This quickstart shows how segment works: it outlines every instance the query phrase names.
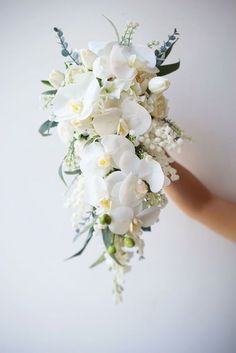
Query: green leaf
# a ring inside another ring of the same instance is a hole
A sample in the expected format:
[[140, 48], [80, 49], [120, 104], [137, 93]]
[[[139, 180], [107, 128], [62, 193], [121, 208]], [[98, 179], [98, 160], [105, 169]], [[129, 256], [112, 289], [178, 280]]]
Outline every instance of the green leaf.
[[85, 145], [87, 145], [93, 142], [100, 137], [98, 136], [100, 135], [96, 135], [94, 136], [88, 140], [86, 141]]
[[40, 94], [44, 95], [55, 95], [57, 92], [57, 90], [47, 90], [49, 91], [45, 91]]
[[109, 18], [104, 15], [102, 15], [111, 25], [113, 28], [116, 34], [118, 43], [120, 43], [120, 38], [119, 33], [115, 25]]
[[93, 268], [102, 263], [106, 260], [105, 259], [104, 252], [92, 265], [91, 264], [89, 268]]
[[72, 175], [81, 174], [81, 170], [79, 169], [75, 169], [77, 170], [69, 171], [64, 171], [64, 173], [68, 175]]
[[41, 80], [41, 84], [42, 83], [50, 87], [53, 87], [51, 83], [47, 80]]
[[40, 127], [38, 131], [41, 135], [45, 137], [45, 136], [49, 136], [51, 135], [50, 133], [50, 129], [57, 126], [58, 124], [59, 123], [54, 121], [48, 120], [44, 122]]
[[66, 186], [68, 186], [64, 178], [63, 172], [64, 158], [63, 160], [59, 167], [58, 172], [59, 175], [62, 181], [65, 185]]
[[[105, 229], [102, 229], [103, 240], [106, 248], [107, 250], [109, 246], [113, 245], [114, 235], [107, 226]], [[115, 262], [121, 266], [123, 266], [117, 259], [114, 254], [109, 254]]]
[[93, 235], [94, 231], [94, 227], [91, 227], [89, 230], [88, 235], [84, 244], [82, 248], [75, 254], [66, 259], [65, 260], [65, 261], [81, 255], [87, 246]]
[[151, 227], [150, 226], [148, 227], [142, 227], [140, 228], [144, 231], [151, 231]]
[[177, 70], [180, 66], [180, 61], [177, 62], [172, 64], [166, 65], [162, 65], [158, 67], [160, 71], [157, 74], [157, 76], [163, 76], [171, 73]]

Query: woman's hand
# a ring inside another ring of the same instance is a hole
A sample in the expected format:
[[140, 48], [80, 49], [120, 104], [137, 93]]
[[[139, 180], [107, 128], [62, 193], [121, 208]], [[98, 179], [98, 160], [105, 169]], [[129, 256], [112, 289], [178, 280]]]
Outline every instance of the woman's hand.
[[183, 210], [186, 214], [200, 222], [216, 232], [224, 236], [230, 240], [236, 242], [236, 203], [225, 200], [213, 194], [191, 173], [185, 168], [176, 162], [174, 162], [173, 166], [178, 172], [180, 179], [170, 184], [169, 186], [165, 187], [165, 191], [170, 198], [176, 203], [179, 208]]

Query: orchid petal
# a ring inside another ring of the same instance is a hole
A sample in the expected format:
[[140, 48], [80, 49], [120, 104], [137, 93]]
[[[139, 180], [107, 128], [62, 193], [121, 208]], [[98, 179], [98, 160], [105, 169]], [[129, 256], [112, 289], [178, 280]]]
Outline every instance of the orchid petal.
[[132, 208], [128, 207], [117, 207], [119, 208], [112, 209], [110, 213], [111, 217], [112, 220], [110, 225], [109, 226], [110, 230], [114, 233], [119, 234], [125, 234], [129, 229], [130, 224], [133, 217], [133, 212]]
[[120, 119], [120, 110], [117, 108], [111, 108], [106, 110], [103, 114], [96, 116], [93, 120], [93, 125], [95, 129], [96, 132], [101, 136], [116, 133], [118, 124]]
[[134, 79], [135, 76], [137, 72], [136, 68], [134, 68], [130, 67], [128, 61], [123, 52], [125, 48], [117, 44], [115, 45], [114, 45], [111, 51], [110, 57], [110, 61], [113, 74], [119, 79], [130, 80]]
[[147, 110], [135, 101], [129, 99], [125, 99], [122, 103], [121, 105], [123, 118], [127, 123], [130, 129], [134, 131], [135, 135], [138, 136], [143, 134], [150, 128], [151, 122], [151, 116]]
[[85, 178], [85, 189], [86, 201], [91, 205], [97, 207], [99, 204], [100, 200], [107, 198], [107, 188], [105, 180], [101, 177], [95, 176], [89, 176]]
[[159, 219], [160, 209], [158, 206], [155, 206], [145, 209], [136, 215], [135, 218], [138, 218], [140, 221], [141, 219], [142, 225], [143, 227], [147, 227], [152, 225], [158, 221]]
[[139, 194], [136, 190], [136, 186], [138, 179], [138, 178], [131, 173], [124, 179], [120, 186], [119, 197], [119, 198], [122, 204], [126, 206], [134, 207], [140, 204], [144, 196], [143, 194]]
[[151, 168], [151, 172], [147, 175], [142, 178], [149, 184], [151, 191], [156, 193], [157, 192], [161, 190], [164, 184], [165, 177], [161, 167], [159, 163], [153, 159], [147, 161], [147, 165]]
[[119, 163], [119, 162], [122, 155], [125, 151], [130, 151], [134, 153], [135, 151], [134, 145], [127, 138], [117, 135], [107, 135], [102, 138], [101, 142], [106, 152], [112, 155], [113, 160], [118, 167]]

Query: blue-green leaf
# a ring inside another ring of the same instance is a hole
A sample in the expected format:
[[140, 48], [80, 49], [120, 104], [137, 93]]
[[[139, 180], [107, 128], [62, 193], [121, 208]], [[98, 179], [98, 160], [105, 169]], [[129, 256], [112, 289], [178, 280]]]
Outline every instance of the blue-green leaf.
[[89, 230], [88, 235], [84, 244], [82, 248], [75, 254], [66, 259], [65, 260], [65, 261], [81, 255], [87, 246], [93, 235], [94, 231], [94, 227], [91, 227]]
[[66, 187], [67, 185], [67, 184], [64, 178], [63, 171], [64, 160], [63, 160], [58, 169], [58, 173], [62, 181], [65, 185]]
[[51, 135], [50, 133], [50, 129], [57, 126], [58, 124], [59, 123], [54, 121], [48, 120], [44, 122], [40, 127], [38, 131], [41, 135], [45, 137], [45, 136], [49, 136]]
[[48, 80], [41, 80], [41, 84], [42, 83], [50, 87], [53, 87], [51, 84]]
[[49, 91], [45, 91], [40, 94], [44, 95], [55, 95], [57, 92], [57, 90], [47, 90]]
[[92, 265], [91, 264], [89, 268], [93, 268], [98, 265], [104, 262], [105, 260], [105, 259], [104, 252]]

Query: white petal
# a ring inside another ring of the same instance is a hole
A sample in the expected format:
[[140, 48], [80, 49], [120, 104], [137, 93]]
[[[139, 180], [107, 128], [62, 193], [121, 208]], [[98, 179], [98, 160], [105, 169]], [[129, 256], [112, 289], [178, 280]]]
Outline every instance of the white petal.
[[107, 193], [107, 188], [105, 180], [101, 177], [93, 176], [89, 176], [85, 178], [85, 194], [86, 202], [91, 205], [96, 207], [99, 205], [99, 201], [107, 197], [108, 191]]
[[96, 59], [93, 64], [93, 72], [95, 76], [102, 79], [105, 79], [109, 78], [113, 76], [112, 73], [110, 65], [109, 57], [105, 56], [101, 56]]
[[129, 207], [120, 207], [112, 210], [110, 214], [112, 219], [111, 223], [109, 226], [110, 230], [114, 233], [119, 234], [125, 234], [129, 229], [130, 224], [133, 217], [133, 210]]
[[105, 111], [105, 113], [97, 116], [93, 119], [93, 125], [95, 129], [96, 132], [101, 136], [116, 133], [118, 124], [120, 119], [120, 110], [117, 108], [110, 108]]
[[122, 107], [122, 114], [123, 118], [127, 123], [130, 129], [134, 131], [135, 135], [138, 136], [144, 134], [149, 128], [151, 124], [151, 117], [149, 113], [146, 109], [136, 102], [132, 100], [126, 99], [122, 102], [121, 109]]
[[112, 155], [112, 157], [117, 167], [118, 165], [119, 167], [119, 162], [122, 154], [127, 151], [130, 151], [134, 153], [135, 151], [134, 145], [127, 138], [117, 135], [107, 135], [102, 138], [101, 142], [104, 147], [106, 152]]
[[147, 227], [152, 225], [158, 221], [159, 219], [160, 209], [158, 206], [154, 206], [149, 208], [148, 208], [144, 210], [135, 216], [137, 218], [141, 220], [142, 221], [142, 225], [143, 227]]
[[74, 129], [70, 122], [71, 121], [60, 121], [57, 127], [58, 134], [60, 138], [63, 142], [67, 144], [71, 142], [73, 138]]
[[104, 176], [109, 172], [112, 167], [113, 166], [109, 166], [105, 168], [103, 168], [99, 167], [98, 162], [99, 158], [103, 157], [104, 155], [104, 150], [102, 146], [99, 142], [93, 142], [93, 143], [86, 145], [83, 149], [82, 154], [81, 152], [80, 168], [84, 175], [89, 175]]
[[96, 54], [94, 53], [88, 49], [81, 49], [79, 53], [80, 57], [81, 60], [83, 64], [87, 69], [91, 70], [93, 66], [93, 63], [96, 58]]
[[123, 53], [124, 47], [121, 46], [117, 44], [118, 45], [114, 45], [111, 51], [110, 58], [110, 62], [113, 74], [119, 79], [130, 80], [134, 79], [135, 75], [136, 75], [137, 71], [136, 69], [129, 66], [128, 61], [124, 54]]
[[159, 163], [156, 161], [152, 159], [147, 161], [147, 165], [151, 168], [151, 172], [147, 175], [142, 178], [145, 180], [146, 180], [150, 187], [151, 191], [156, 193], [157, 192], [161, 190], [164, 184], [165, 177], [161, 167]]
[[156, 57], [154, 52], [152, 49], [145, 45], [133, 45], [132, 47], [134, 51], [137, 56], [138, 60], [139, 60], [146, 63], [147, 67], [151, 68], [155, 68], [156, 64]]
[[127, 174], [128, 174], [131, 172], [136, 175], [139, 168], [140, 163], [140, 159], [133, 153], [129, 151], [125, 151], [120, 158], [119, 166], [122, 171]]
[[91, 51], [100, 56], [107, 56], [109, 55], [112, 48], [115, 43], [116, 42], [112, 42], [96, 41], [92, 41], [88, 42], [88, 47]]
[[136, 191], [136, 184], [138, 180], [138, 178], [131, 173], [123, 180], [125, 181], [121, 182], [119, 194], [119, 198], [121, 203], [126, 206], [135, 207], [141, 203], [144, 195], [139, 195]]

